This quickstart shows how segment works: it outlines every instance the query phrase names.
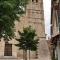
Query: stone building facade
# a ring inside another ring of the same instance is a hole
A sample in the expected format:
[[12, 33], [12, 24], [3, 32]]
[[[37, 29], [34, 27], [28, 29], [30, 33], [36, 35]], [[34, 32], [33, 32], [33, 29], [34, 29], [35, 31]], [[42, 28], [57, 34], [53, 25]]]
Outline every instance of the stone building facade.
[[52, 52], [52, 57], [56, 59], [56, 60], [60, 60], [60, 0], [52, 0], [52, 4], [51, 7], [52, 5], [51, 10], [51, 42], [52, 44], [51, 45], [53, 49], [52, 50], [53, 54]]
[[[36, 51], [30, 51], [30, 58], [32, 59], [45, 60], [43, 59], [48, 60], [50, 60], [50, 56], [47, 44], [46, 40], [45, 31], [44, 17], [43, 3], [43, 0], [29, 0], [28, 4], [26, 8], [26, 13], [20, 16], [20, 22], [16, 22], [15, 24], [16, 24], [15, 28], [16, 26], [16, 32], [15, 33], [18, 39], [19, 36], [17, 32], [18, 32], [19, 29], [22, 33], [23, 27], [31, 26], [34, 30], [35, 28], [37, 35], [39, 38], [38, 50]], [[14, 44], [18, 43], [15, 39], [11, 39], [13, 40], [8, 42], [10, 43], [8, 44], [3, 41], [3, 38], [0, 42], [0, 48], [1, 46], [0, 51], [1, 49], [0, 54], [0, 56], [8, 56], [9, 55], [10, 56], [18, 57], [22, 59], [23, 57], [23, 50], [18, 50], [18, 46], [17, 48]], [[29, 55], [29, 50], [27, 54]], [[8, 48], [9, 47], [11, 48]], [[7, 50], [8, 50], [8, 51], [7, 52]], [[9, 52], [11, 53], [8, 53]], [[29, 56], [28, 57], [29, 59]], [[6, 55], [6, 54], [7, 54], [7, 55]]]

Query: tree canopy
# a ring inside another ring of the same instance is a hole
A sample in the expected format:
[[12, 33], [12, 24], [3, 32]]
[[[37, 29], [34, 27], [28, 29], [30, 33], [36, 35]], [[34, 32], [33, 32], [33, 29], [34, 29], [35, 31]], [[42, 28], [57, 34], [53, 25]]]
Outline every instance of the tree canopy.
[[15, 20], [19, 21], [19, 16], [18, 18], [17, 14], [23, 14], [24, 12], [23, 8], [25, 8], [28, 1], [29, 0], [0, 0], [0, 38], [4, 37], [4, 41], [5, 40], [7, 39], [8, 40], [14, 37], [14, 26], [15, 26], [14, 22]]
[[15, 45], [19, 47], [19, 49], [25, 49], [29, 50], [36, 51], [38, 46], [37, 47], [38, 41], [40, 39], [36, 38], [37, 35], [34, 29], [33, 29], [29, 26], [30, 27], [23, 28], [23, 32], [18, 31], [18, 32], [20, 36], [20, 38], [15, 40], [19, 41], [19, 43]]

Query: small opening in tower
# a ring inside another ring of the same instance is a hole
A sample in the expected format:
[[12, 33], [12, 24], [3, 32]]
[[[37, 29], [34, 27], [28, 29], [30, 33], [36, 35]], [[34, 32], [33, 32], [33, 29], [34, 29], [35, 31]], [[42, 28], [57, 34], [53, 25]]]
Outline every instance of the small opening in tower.
[[38, 0], [35, 1], [38, 2]]
[[31, 1], [34, 2], [34, 0]]

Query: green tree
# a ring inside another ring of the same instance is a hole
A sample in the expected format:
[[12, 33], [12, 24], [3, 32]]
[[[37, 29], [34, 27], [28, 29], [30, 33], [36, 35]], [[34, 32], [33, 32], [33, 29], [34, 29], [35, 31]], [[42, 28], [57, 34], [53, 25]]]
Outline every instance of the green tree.
[[19, 18], [17, 14], [23, 14], [24, 12], [23, 8], [25, 8], [28, 1], [29, 0], [0, 0], [0, 40], [3, 36], [4, 38], [4, 40], [9, 40], [13, 38], [14, 36], [14, 29], [15, 31], [14, 26], [15, 26], [14, 22], [15, 20], [19, 21]]
[[33, 29], [29, 26], [30, 27], [23, 28], [23, 32], [18, 31], [18, 32], [20, 36], [20, 38], [15, 40], [19, 41], [19, 43], [15, 45], [19, 47], [19, 49], [23, 49], [25, 53], [25, 57], [24, 55], [25, 60], [27, 60], [27, 50], [36, 51], [38, 46], [37, 47], [38, 41], [39, 39], [35, 36], [37, 36], [35, 30]]

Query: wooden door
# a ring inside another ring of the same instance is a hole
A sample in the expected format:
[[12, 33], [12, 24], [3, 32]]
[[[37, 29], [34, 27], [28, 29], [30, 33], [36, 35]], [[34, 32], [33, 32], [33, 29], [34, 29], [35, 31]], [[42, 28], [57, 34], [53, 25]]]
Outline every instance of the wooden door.
[[4, 56], [12, 56], [12, 44], [5, 44]]

